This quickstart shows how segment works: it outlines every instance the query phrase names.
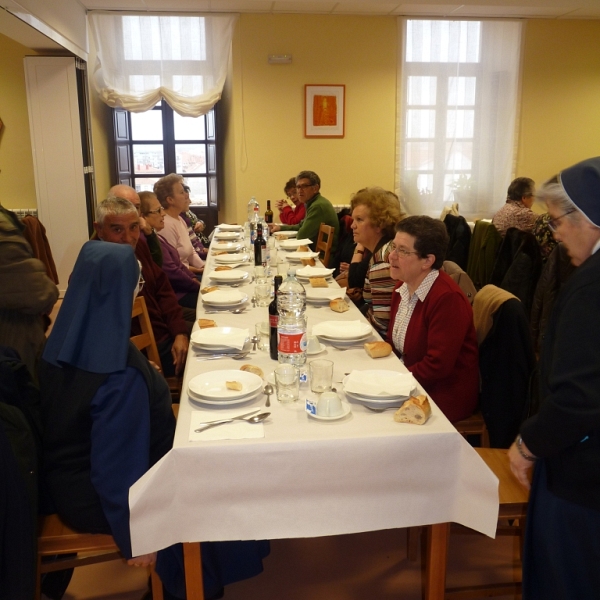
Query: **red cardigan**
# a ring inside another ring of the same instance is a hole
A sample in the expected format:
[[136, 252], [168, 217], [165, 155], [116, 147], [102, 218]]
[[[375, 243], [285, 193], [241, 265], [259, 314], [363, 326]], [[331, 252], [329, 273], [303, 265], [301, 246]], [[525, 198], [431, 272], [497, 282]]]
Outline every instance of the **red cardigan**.
[[301, 223], [305, 217], [306, 213], [306, 204], [300, 203], [293, 208], [288, 205], [285, 205], [280, 212], [280, 219], [281, 223], [289, 225], [293, 225]]
[[[452, 423], [468, 417], [473, 413], [478, 403], [479, 381], [478, 349], [471, 305], [457, 284], [445, 273], [440, 271], [424, 302], [418, 301], [410, 320], [405, 338], [403, 358], [404, 364]], [[403, 283], [399, 281], [392, 295], [391, 314], [387, 338], [389, 343], [393, 346], [392, 333], [401, 298], [396, 291]]]

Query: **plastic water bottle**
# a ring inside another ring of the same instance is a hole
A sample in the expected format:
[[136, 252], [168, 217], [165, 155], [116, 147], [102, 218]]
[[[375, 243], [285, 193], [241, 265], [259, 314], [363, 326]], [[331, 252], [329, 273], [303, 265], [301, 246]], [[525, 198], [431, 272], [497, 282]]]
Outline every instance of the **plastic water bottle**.
[[247, 211], [248, 221], [250, 222], [253, 220], [254, 216], [255, 208], [258, 212], [259, 210], [259, 204], [254, 196], [253, 196], [249, 202], [248, 201], [248, 206]]
[[306, 313], [306, 293], [302, 284], [296, 279], [294, 270], [290, 269], [287, 277], [279, 288], [277, 298], [277, 306], [279, 315], [278, 326], [278, 363], [289, 363], [295, 365], [302, 372], [301, 368], [306, 362], [307, 337], [306, 332], [307, 326]]

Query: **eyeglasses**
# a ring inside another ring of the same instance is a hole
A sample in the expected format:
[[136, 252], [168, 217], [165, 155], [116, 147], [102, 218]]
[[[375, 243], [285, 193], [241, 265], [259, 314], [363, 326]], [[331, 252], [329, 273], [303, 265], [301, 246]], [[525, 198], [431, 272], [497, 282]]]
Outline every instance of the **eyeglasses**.
[[406, 257], [412, 254], [419, 255], [419, 252], [415, 251], [409, 251], [402, 248], [397, 247], [394, 243], [390, 243], [390, 254], [395, 252], [398, 256]]
[[159, 214], [163, 212], [164, 212], [164, 208], [162, 206], [154, 210], [150, 210], [145, 214]]
[[313, 184], [297, 184], [296, 187], [296, 189], [304, 189], [309, 187], [313, 187], [315, 185]]
[[572, 209], [555, 218], [548, 221], [548, 225], [549, 229], [553, 232], [556, 232], [559, 225], [559, 221], [564, 217], [572, 213], [576, 212], [576, 209]]

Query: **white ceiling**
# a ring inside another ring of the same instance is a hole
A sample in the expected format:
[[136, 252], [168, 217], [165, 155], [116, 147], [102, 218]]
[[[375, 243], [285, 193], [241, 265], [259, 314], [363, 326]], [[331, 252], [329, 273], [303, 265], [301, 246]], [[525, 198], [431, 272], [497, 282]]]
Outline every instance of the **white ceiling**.
[[272, 14], [291, 13], [381, 15], [395, 15], [449, 17], [499, 17], [600, 19], [600, 0], [464, 0], [460, 2], [448, 0], [414, 0], [410, 2], [402, 2], [398, 0], [144, 0], [78, 0], [87, 8], [100, 10], [193, 12], [229, 12], [268, 13]]

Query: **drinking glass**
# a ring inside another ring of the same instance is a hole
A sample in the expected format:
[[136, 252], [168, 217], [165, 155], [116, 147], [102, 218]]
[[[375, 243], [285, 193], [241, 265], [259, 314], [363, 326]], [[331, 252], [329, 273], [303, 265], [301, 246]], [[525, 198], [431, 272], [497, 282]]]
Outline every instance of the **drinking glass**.
[[289, 403], [297, 401], [299, 397], [299, 381], [298, 370], [294, 365], [288, 364], [283, 364], [275, 368], [274, 372], [278, 402], [285, 403]]
[[254, 294], [256, 298], [256, 305], [262, 307], [266, 307], [270, 304], [271, 300], [272, 283], [270, 277], [257, 277], [255, 280]]
[[310, 361], [309, 365], [310, 387], [312, 392], [319, 394], [331, 390], [333, 377], [333, 368], [334, 364], [332, 361], [321, 359]]
[[269, 350], [270, 334], [270, 326], [269, 322], [265, 321], [263, 322], [256, 323], [255, 328], [256, 335], [258, 338], [257, 348], [260, 350]]

